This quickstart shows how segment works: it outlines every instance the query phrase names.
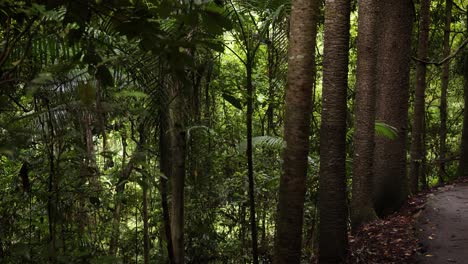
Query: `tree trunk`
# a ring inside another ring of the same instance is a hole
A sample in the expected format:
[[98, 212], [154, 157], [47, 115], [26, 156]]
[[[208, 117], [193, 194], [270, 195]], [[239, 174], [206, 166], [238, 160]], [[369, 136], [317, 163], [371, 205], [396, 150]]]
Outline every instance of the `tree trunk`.
[[309, 147], [309, 137], [312, 108], [312, 91], [315, 69], [315, 46], [319, 11], [319, 0], [293, 0], [292, 5], [292, 11], [291, 15], [288, 57], [288, 83], [286, 93], [285, 132], [286, 148], [283, 154], [284, 159], [283, 172], [280, 182], [277, 224], [277, 233], [275, 247], [275, 264], [300, 263], [301, 258], [303, 217]]
[[266, 135], [272, 135], [272, 131], [274, 128], [274, 124], [275, 98], [275, 90], [276, 81], [275, 79], [277, 75], [277, 52], [275, 46], [273, 45], [275, 36], [275, 24], [273, 24], [271, 31], [268, 31], [268, 36], [269, 42], [267, 46], [268, 76], [268, 107], [266, 113], [267, 124], [266, 129]]
[[320, 132], [320, 153], [319, 206], [320, 212], [319, 243], [319, 263], [344, 263], [346, 258], [347, 236], [346, 171], [345, 167], [346, 157], [346, 128], [348, 75], [349, 49], [350, 9], [350, 0], [335, 0], [333, 1], [326, 1], [325, 8], [324, 39], [323, 84], [322, 121]]
[[375, 129], [375, 118], [376, 90], [377, 80], [376, 76], [377, 54], [377, 41], [379, 6], [379, 0], [359, 0], [358, 26], [357, 67], [357, 80], [355, 106], [356, 107], [355, 122], [354, 149], [352, 190], [351, 215], [352, 229], [354, 230], [361, 225], [373, 220], [377, 217], [373, 207], [372, 198], [372, 186], [373, 172], [372, 174]]
[[[416, 194], [419, 189], [419, 179], [424, 177], [422, 169], [423, 151], [423, 136], [425, 112], [425, 101], [426, 79], [426, 73], [427, 67], [426, 63], [421, 62], [417, 62], [416, 71], [415, 97], [412, 132], [411, 153], [410, 182], [410, 190], [412, 194]], [[421, 0], [420, 13], [418, 49], [418, 58], [426, 61], [428, 54], [430, 14], [430, 0]]]
[[144, 264], [149, 264], [150, 241], [149, 234], [148, 208], [148, 187], [149, 189], [148, 175], [144, 167], [147, 162], [147, 158], [145, 149], [146, 145], [145, 123], [143, 121], [139, 127], [139, 131], [141, 148], [143, 152], [143, 157], [142, 164], [143, 164], [141, 172], [142, 172], [143, 186], [142, 185], [143, 215], [143, 246]]
[[168, 114], [163, 108], [160, 115], [160, 129], [159, 140], [160, 162], [161, 175], [159, 184], [160, 186], [161, 204], [163, 216], [163, 221], [166, 243], [167, 250], [169, 261], [172, 264], [174, 263], [174, 257], [170, 221], [168, 199], [168, 194], [167, 181], [171, 174], [171, 165], [170, 140], [170, 136], [168, 130]]
[[149, 246], [150, 242], [149, 237], [149, 233], [148, 212], [148, 181], [146, 173], [145, 173], [143, 180], [144, 181], [143, 186], [143, 221], [144, 227], [143, 231], [144, 237], [143, 236], [144, 248], [144, 264], [149, 264], [149, 253], [150, 249]]
[[169, 131], [171, 139], [171, 154], [172, 164], [170, 181], [171, 180], [171, 225], [171, 231], [173, 247], [174, 259], [174, 264], [183, 264], [184, 262], [184, 194], [185, 172], [186, 142], [185, 119], [185, 98], [182, 83], [175, 81], [172, 96], [174, 99], [169, 107], [170, 111], [170, 129]]
[[246, 75], [247, 97], [247, 146], [246, 151], [248, 170], [248, 190], [250, 210], [250, 224], [251, 228], [252, 250], [253, 264], [259, 264], [258, 255], [258, 236], [256, 220], [255, 199], [255, 186], [253, 166], [253, 144], [252, 146], [253, 128], [252, 122], [253, 118], [253, 84], [252, 80], [253, 62], [251, 58], [247, 60], [246, 69]]
[[116, 192], [115, 199], [115, 205], [113, 213], [112, 229], [110, 242], [109, 251], [111, 255], [115, 256], [117, 252], [117, 248], [120, 234], [120, 219], [121, 214], [122, 198], [125, 187], [125, 179], [128, 178], [125, 174], [125, 169], [130, 163], [126, 165], [126, 149], [127, 145], [125, 132], [122, 132], [121, 138], [122, 142], [122, 154], [123, 152], [122, 161], [122, 165], [120, 176], [117, 184], [115, 188]]
[[[439, 157], [440, 161], [439, 166], [439, 184], [444, 184], [444, 178], [446, 175], [445, 161], [446, 157], [446, 148], [447, 126], [447, 95], [449, 83], [450, 67], [450, 60], [449, 60], [443, 64], [442, 81], [441, 89], [440, 108], [440, 132], [439, 130], [440, 142]], [[446, 13], [444, 31], [444, 38], [443, 42], [444, 48], [444, 57], [449, 56], [451, 51], [450, 42], [450, 34], [452, 15], [452, 0], [446, 0]]]
[[376, 119], [394, 127], [398, 129], [398, 137], [394, 140], [379, 137], [375, 138], [376, 144], [374, 154], [374, 185], [373, 192], [374, 207], [378, 215], [384, 215], [398, 210], [406, 198], [409, 192], [406, 171], [406, 145], [409, 91], [409, 81], [411, 46], [411, 39], [413, 16], [413, 0], [381, 0], [381, 10], [385, 11], [380, 15], [381, 19], [379, 23], [380, 30], [378, 48], [377, 79], [378, 77], [377, 92]]
[[[463, 177], [468, 176], [468, 52], [465, 52], [464, 59], [463, 75], [464, 79], [464, 114], [462, 134], [459, 164], [457, 174], [458, 177]], [[466, 18], [465, 23], [468, 23], [468, 11], [467, 9]], [[466, 25], [466, 32], [468, 32], [468, 24], [464, 24]]]
[[126, 183], [130, 176], [135, 166], [138, 156], [139, 158], [138, 152], [141, 152], [142, 143], [145, 139], [144, 134], [140, 134], [140, 138], [136, 148], [127, 164], [126, 159], [127, 138], [125, 132], [122, 132], [122, 146], [123, 150], [122, 167], [117, 184], [115, 188], [115, 206], [113, 214], [113, 220], [110, 244], [109, 251], [111, 255], [116, 255], [119, 243], [120, 231], [120, 225], [122, 205], [122, 200], [124, 196], [125, 187]]

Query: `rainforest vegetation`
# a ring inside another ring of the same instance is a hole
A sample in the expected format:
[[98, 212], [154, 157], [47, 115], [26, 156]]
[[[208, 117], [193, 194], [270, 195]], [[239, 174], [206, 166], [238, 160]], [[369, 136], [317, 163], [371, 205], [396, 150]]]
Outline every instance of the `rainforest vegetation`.
[[468, 175], [468, 61], [468, 0], [40, 0], [0, 0], [0, 263], [278, 263], [346, 263], [348, 254], [348, 235], [368, 223], [398, 211], [408, 198], [421, 191]]

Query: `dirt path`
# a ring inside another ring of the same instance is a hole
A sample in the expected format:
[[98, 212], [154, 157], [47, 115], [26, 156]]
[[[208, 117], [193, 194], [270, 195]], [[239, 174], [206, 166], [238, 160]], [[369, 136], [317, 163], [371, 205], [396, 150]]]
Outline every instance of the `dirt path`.
[[430, 194], [425, 208], [421, 214], [419, 220], [419, 236], [422, 243], [422, 255], [418, 258], [418, 263], [438, 264], [441, 263], [468, 263], [468, 184], [462, 185], [452, 185], [441, 188], [433, 194]]

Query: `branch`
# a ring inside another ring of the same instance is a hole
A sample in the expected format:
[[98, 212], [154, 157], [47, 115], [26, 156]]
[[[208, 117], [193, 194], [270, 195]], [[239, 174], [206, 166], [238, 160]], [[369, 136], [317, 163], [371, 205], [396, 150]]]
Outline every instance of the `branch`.
[[28, 109], [25, 107], [18, 101], [9, 94], [7, 94], [7, 95], [11, 101], [12, 101], [25, 112], [26, 112], [26, 113], [31, 111], [34, 109]]
[[465, 39], [465, 40], [458, 48], [455, 52], [445, 58], [440, 61], [427, 61], [416, 57], [412, 57], [412, 59], [418, 62], [425, 64], [432, 64], [438, 66], [439, 66], [454, 58], [454, 57], [458, 55], [459, 52], [463, 50], [463, 49], [468, 43], [468, 39]]
[[240, 55], [239, 55], [225, 43], [223, 42], [225, 41], [221, 42], [223, 45], [225, 47], [233, 53], [241, 62], [242, 63], [245, 65], [246, 65], [248, 64], [244, 61], [245, 60], [241, 58]]

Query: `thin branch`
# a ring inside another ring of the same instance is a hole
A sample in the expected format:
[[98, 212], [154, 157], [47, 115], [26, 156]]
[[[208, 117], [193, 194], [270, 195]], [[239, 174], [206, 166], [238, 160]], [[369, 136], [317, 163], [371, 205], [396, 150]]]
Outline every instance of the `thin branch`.
[[438, 66], [439, 66], [454, 58], [454, 57], [458, 55], [468, 43], [468, 39], [465, 39], [465, 40], [458, 48], [455, 52], [445, 58], [440, 61], [427, 61], [416, 57], [412, 57], [412, 59], [418, 62], [426, 64], [432, 64]]
[[7, 94], [7, 95], [11, 101], [12, 101], [25, 112], [29, 112], [33, 110], [34, 109], [28, 109], [25, 107], [18, 101], [9, 94]]
[[234, 54], [246, 67], [247, 64], [234, 50], [229, 47], [226, 43], [222, 42], [223, 46], [224, 46]]

